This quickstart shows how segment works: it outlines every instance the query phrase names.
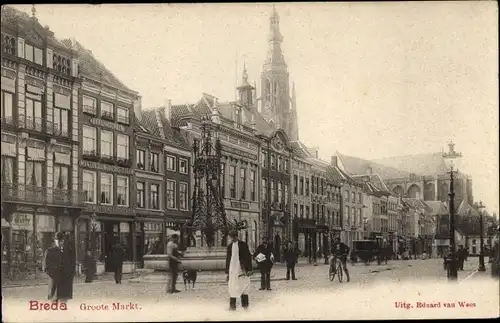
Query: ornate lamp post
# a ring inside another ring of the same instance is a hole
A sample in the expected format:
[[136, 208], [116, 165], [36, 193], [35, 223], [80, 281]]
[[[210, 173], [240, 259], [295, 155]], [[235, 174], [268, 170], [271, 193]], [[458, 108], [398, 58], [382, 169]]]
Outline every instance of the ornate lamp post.
[[449, 270], [447, 272], [448, 280], [452, 281], [457, 280], [458, 276], [457, 269], [456, 248], [455, 233], [455, 212], [454, 199], [455, 195], [454, 188], [454, 172], [458, 172], [458, 163], [463, 154], [457, 153], [454, 149], [455, 144], [451, 142], [448, 146], [449, 146], [449, 150], [447, 153], [443, 153], [443, 157], [445, 161], [447, 167], [450, 174], [450, 190], [449, 194], [448, 194], [450, 198], [449, 202], [450, 222], [450, 247], [451, 257], [449, 266]]
[[[195, 139], [193, 144], [194, 162], [194, 183], [193, 194], [192, 217], [191, 221], [184, 227], [189, 230], [200, 230], [209, 250], [216, 245], [215, 236], [217, 232], [222, 232], [223, 236], [221, 242], [224, 247], [226, 243], [229, 226], [224, 207], [223, 195], [221, 191], [221, 144], [217, 132], [219, 125], [219, 118], [216, 110], [214, 109], [211, 116], [203, 117], [201, 121], [201, 140]], [[241, 230], [246, 228], [246, 222], [235, 222], [233, 226], [237, 229]]]
[[485, 207], [482, 202], [481, 200], [479, 203], [475, 202], [474, 206], [478, 211], [479, 215], [479, 219], [480, 223], [479, 222], [480, 228], [480, 245], [479, 264], [478, 271], [482, 271], [482, 272], [486, 271], [485, 267], [484, 258], [484, 240], [483, 219], [483, 214]]

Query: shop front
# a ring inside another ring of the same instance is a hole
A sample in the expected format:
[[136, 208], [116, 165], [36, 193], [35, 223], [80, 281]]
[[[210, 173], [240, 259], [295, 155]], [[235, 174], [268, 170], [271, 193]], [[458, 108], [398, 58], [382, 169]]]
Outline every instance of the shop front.
[[[135, 264], [137, 257], [136, 247], [137, 243], [137, 237], [134, 233], [136, 232], [137, 222], [135, 219], [135, 210], [127, 207], [105, 206], [89, 205], [83, 212], [78, 224], [80, 240], [81, 254], [89, 251], [97, 263], [97, 274], [114, 271], [114, 267], [111, 261], [113, 248], [115, 244], [119, 243], [123, 249], [124, 256], [123, 269], [123, 273], [130, 273], [135, 271]], [[82, 264], [83, 256], [79, 257], [79, 263]], [[88, 243], [83, 243], [86, 238]], [[82, 246], [86, 246], [84, 251]]]
[[293, 224], [294, 233], [293, 235], [295, 240], [298, 244], [298, 247], [301, 253], [301, 256], [308, 258], [310, 262], [311, 260], [316, 259], [317, 243], [316, 224], [314, 219], [295, 218], [293, 221], [294, 225]]

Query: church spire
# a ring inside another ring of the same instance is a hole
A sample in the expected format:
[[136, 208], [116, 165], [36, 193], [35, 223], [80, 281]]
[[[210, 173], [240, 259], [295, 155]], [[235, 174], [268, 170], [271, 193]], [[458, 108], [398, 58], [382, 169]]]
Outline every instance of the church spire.
[[269, 44], [268, 56], [265, 64], [286, 66], [286, 65], [282, 51], [281, 46], [283, 40], [283, 36], [281, 34], [279, 26], [279, 16], [274, 5], [273, 6], [273, 11], [270, 17], [270, 28], [268, 40]]
[[292, 85], [291, 106], [291, 108], [289, 118], [289, 132], [290, 140], [294, 141], [298, 141], [299, 139], [298, 126], [297, 114], [296, 103], [296, 99], [295, 82], [293, 82]]

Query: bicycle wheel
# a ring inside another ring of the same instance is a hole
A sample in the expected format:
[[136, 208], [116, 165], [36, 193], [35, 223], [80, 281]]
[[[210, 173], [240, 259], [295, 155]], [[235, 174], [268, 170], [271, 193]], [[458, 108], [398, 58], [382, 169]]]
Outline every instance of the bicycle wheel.
[[337, 269], [338, 273], [337, 277], [338, 275], [338, 279], [339, 283], [342, 283], [343, 277], [343, 270], [340, 264], [339, 265]]
[[336, 267], [332, 265], [330, 265], [329, 270], [329, 280], [332, 281], [334, 280], [335, 276], [336, 273], [334, 268]]

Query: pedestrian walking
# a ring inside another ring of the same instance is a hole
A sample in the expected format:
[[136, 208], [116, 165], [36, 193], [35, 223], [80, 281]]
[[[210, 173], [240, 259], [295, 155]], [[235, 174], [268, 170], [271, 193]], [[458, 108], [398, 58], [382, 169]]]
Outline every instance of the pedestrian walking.
[[244, 309], [248, 309], [249, 303], [249, 297], [248, 293], [250, 285], [250, 277], [252, 274], [252, 257], [247, 243], [238, 239], [238, 233], [236, 230], [232, 230], [229, 234], [232, 241], [227, 247], [226, 266], [226, 270], [228, 286], [228, 290], [230, 299], [230, 310], [236, 310], [236, 304], [237, 298], [241, 298], [241, 304]]
[[464, 263], [466, 256], [466, 250], [465, 250], [463, 245], [460, 245], [458, 251], [457, 250], [458, 266], [458, 270], [459, 270], [463, 271]]
[[179, 238], [177, 234], [172, 234], [169, 240], [171, 240], [167, 244], [167, 253], [169, 260], [169, 265], [170, 273], [169, 278], [167, 284], [167, 293], [177, 293], [181, 291], [176, 289], [177, 277], [178, 277], [179, 269], [181, 263], [180, 258], [182, 254], [179, 250], [178, 243]]
[[111, 261], [114, 272], [114, 277], [116, 284], [121, 284], [122, 276], [122, 272], [124, 256], [124, 251], [122, 247], [119, 242], [116, 242], [116, 243], [113, 248], [111, 256]]
[[72, 297], [73, 279], [74, 278], [76, 261], [74, 258], [74, 249], [72, 244], [65, 236], [62, 232], [58, 232], [55, 237], [54, 243], [50, 248], [46, 250], [44, 257], [44, 269], [48, 276], [48, 300], [59, 301], [64, 303], [73, 298]]
[[253, 256], [257, 260], [259, 268], [261, 275], [261, 286], [259, 290], [271, 290], [270, 280], [270, 276], [271, 270], [273, 266], [274, 260], [274, 251], [270, 245], [269, 245], [267, 237], [263, 237], [262, 242], [257, 248]]
[[295, 269], [298, 257], [298, 251], [295, 247], [293, 243], [289, 241], [286, 246], [284, 252], [284, 259], [286, 263], [287, 270], [286, 277], [287, 280], [290, 280], [290, 275], [291, 273], [292, 280], [296, 280]]
[[85, 256], [83, 265], [85, 277], [85, 283], [90, 283], [92, 282], [96, 272], [96, 263], [93, 258], [92, 255], [91, 251], [87, 251], [87, 252]]

